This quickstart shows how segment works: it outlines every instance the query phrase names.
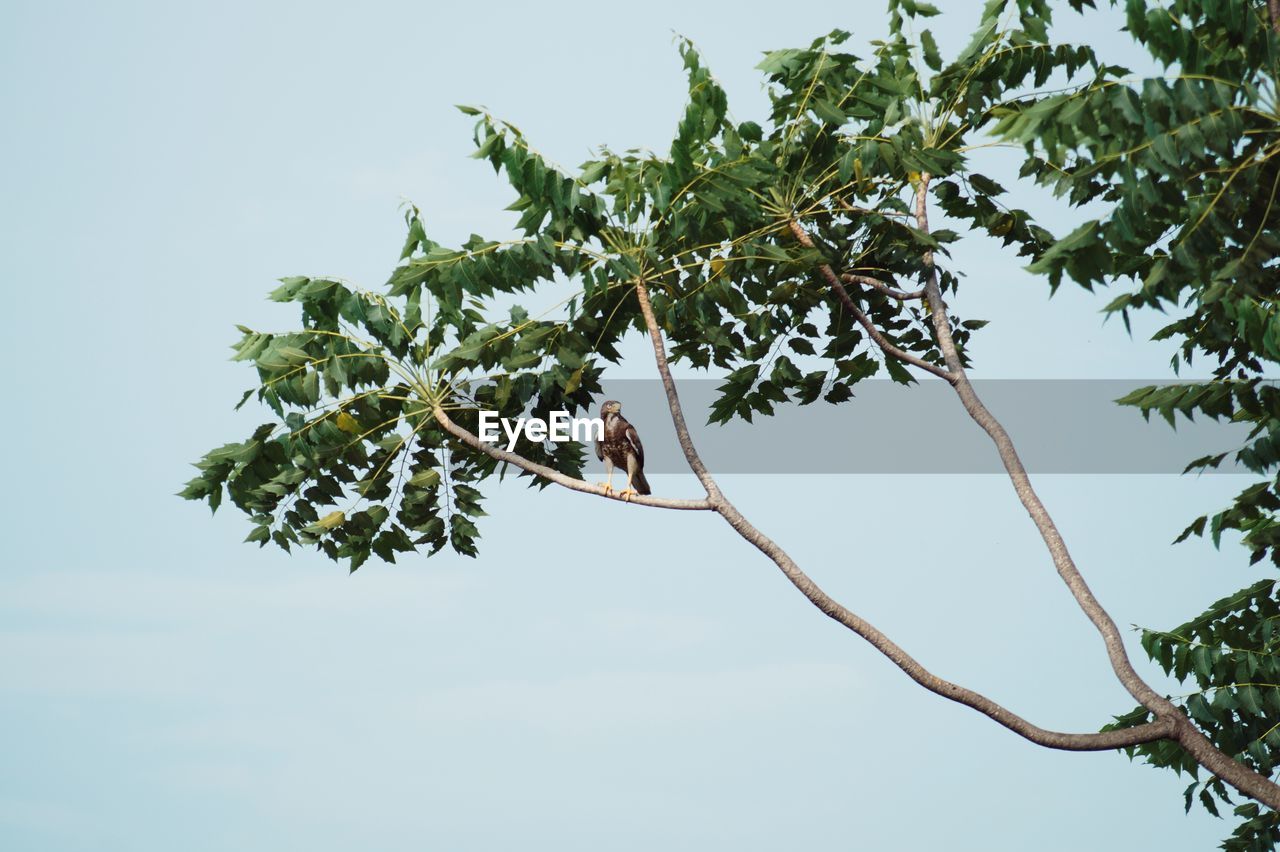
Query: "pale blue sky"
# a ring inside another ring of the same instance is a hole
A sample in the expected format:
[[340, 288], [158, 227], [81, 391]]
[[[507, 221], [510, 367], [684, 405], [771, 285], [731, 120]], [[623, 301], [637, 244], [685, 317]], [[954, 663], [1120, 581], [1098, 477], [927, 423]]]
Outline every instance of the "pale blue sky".
[[[372, 561], [354, 576], [320, 556], [243, 546], [244, 520], [172, 497], [202, 451], [248, 432], [262, 415], [230, 410], [252, 375], [226, 359], [236, 323], [280, 329], [294, 317], [263, 298], [277, 276], [327, 273], [372, 286], [384, 281], [402, 242], [401, 199], [415, 200], [438, 240], [504, 232], [510, 198], [486, 165], [470, 160], [470, 122], [450, 104], [483, 103], [522, 128], [550, 157], [576, 165], [594, 145], [666, 147], [684, 95], [673, 29], [697, 41], [742, 120], [759, 117], [764, 100], [753, 66], [764, 49], [795, 46], [837, 26], [855, 31], [855, 46], [884, 32], [880, 3], [416, 4], [61, 4], [9, 1], [0, 10], [0, 104], [3, 108], [0, 244], [10, 331], [0, 344], [13, 370], [4, 425], [5, 559], [0, 585], [0, 846], [7, 850], [630, 850], [1210, 848], [1226, 828], [1198, 811], [1182, 816], [1181, 780], [1109, 755], [1064, 755], [1028, 745], [978, 715], [923, 692], [853, 636], [822, 617], [714, 516], [641, 510], [553, 489], [538, 493], [508, 486], [492, 495], [480, 560], [407, 558], [395, 567]], [[726, 478], [725, 491], [817, 579], [940, 674], [985, 692], [1044, 726], [1090, 731], [1130, 705], [1004, 480], [994, 476], [738, 477]], [[1224, 477], [1051, 476], [1037, 481], [1088, 579], [1121, 624], [1172, 625], [1259, 575], [1236, 549], [1166, 545], [1190, 518], [1223, 502], [1242, 482]], [[1002, 253], [975, 243], [957, 253], [970, 275], [960, 309], [995, 320], [974, 346], [978, 377], [1162, 377], [1170, 353], [1099, 319], [1104, 298], [1066, 289], [1055, 298]], [[1143, 65], [1109, 19], [1073, 29], [1125, 65]], [[943, 46], [969, 33], [979, 4], [944, 3]], [[690, 477], [662, 476], [659, 492], [693, 494]], [[642, 357], [618, 375], [648, 376], [649, 362]]]

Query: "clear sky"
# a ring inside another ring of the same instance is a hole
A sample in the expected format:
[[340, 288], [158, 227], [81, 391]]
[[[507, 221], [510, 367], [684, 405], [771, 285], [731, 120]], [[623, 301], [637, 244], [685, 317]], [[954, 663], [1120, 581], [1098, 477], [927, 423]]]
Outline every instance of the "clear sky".
[[[576, 165], [598, 144], [665, 148], [684, 101], [673, 30], [697, 41], [741, 120], [760, 117], [765, 101], [754, 66], [764, 49], [797, 46], [837, 26], [854, 31], [854, 50], [885, 31], [881, 3], [364, 3], [80, 4], [11, 0], [0, 7], [0, 230], [9, 390], [3, 418], [5, 561], [0, 580], [0, 842], [4, 850], [634, 850], [1211, 848], [1226, 827], [1197, 810], [1183, 816], [1180, 780], [1111, 754], [1069, 755], [1032, 747], [980, 716], [922, 691], [859, 640], [819, 615], [716, 517], [631, 508], [556, 489], [535, 493], [510, 484], [492, 495], [480, 559], [407, 557], [393, 567], [373, 560], [354, 575], [319, 555], [244, 546], [244, 519], [174, 498], [197, 456], [266, 420], [258, 411], [231, 412], [252, 371], [227, 361], [235, 323], [284, 329], [295, 317], [263, 298], [280, 275], [336, 275], [373, 287], [385, 280], [404, 237], [398, 204], [412, 198], [442, 241], [509, 230], [508, 192], [470, 153], [470, 122], [452, 103], [485, 103], [556, 160]], [[837, 597], [887, 631], [937, 673], [985, 692], [1045, 727], [1090, 731], [1133, 705], [1108, 671], [1101, 643], [1066, 593], [1005, 479], [958, 476], [729, 476], [724, 491]], [[1220, 505], [1244, 483], [1233, 477], [1062, 475], [1036, 481], [1087, 577], [1119, 623], [1169, 627], [1258, 576], [1239, 549], [1167, 544], [1192, 517]], [[972, 348], [980, 378], [1163, 378], [1170, 351], [1099, 317], [1107, 297], [1066, 289], [1054, 298], [1004, 254], [976, 243], [956, 252], [969, 277], [956, 306], [993, 321]], [[1120, 64], [1144, 67], [1110, 15], [1069, 27]], [[980, 4], [951, 2], [937, 29], [945, 49], [965, 39]], [[691, 477], [659, 476], [659, 493], [694, 495]], [[619, 376], [649, 376], [641, 348]], [[665, 440], [668, 425], [652, 423], [645, 442]]]

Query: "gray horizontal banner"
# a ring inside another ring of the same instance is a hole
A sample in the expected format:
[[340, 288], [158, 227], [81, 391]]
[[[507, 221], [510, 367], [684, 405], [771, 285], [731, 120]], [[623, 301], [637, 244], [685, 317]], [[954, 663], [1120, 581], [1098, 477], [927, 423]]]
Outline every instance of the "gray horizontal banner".
[[[706, 424], [721, 379], [684, 379], [677, 386], [696, 446], [712, 473], [812, 474], [817, 473], [998, 473], [1004, 471], [991, 440], [967, 415], [950, 385], [936, 380], [905, 387], [886, 380], [867, 380], [856, 386], [854, 398], [837, 406], [820, 400], [805, 407], [794, 403], [777, 405], [773, 416], [755, 416], [753, 424], [735, 419], [725, 426]], [[973, 382], [978, 394], [1011, 435], [1027, 470], [1034, 473], [1147, 474], [1180, 473], [1191, 460], [1241, 447], [1249, 430], [1245, 424], [1221, 423], [1202, 418], [1190, 422], [1179, 414], [1176, 432], [1159, 415], [1146, 422], [1137, 409], [1114, 402], [1137, 388], [1166, 382], [1135, 380], [987, 380]], [[657, 380], [607, 380], [593, 416], [603, 398], [621, 401], [623, 416], [635, 426], [644, 444], [647, 473], [689, 472], [674, 433], [662, 386]], [[1229, 458], [1218, 473], [1247, 473]]]

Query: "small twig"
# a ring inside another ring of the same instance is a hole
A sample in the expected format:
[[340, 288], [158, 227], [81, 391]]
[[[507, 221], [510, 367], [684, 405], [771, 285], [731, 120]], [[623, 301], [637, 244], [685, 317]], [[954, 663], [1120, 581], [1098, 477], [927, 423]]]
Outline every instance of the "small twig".
[[873, 277], [860, 274], [848, 273], [842, 273], [839, 277], [844, 282], [860, 284], [871, 287], [891, 298], [901, 301], [921, 300], [926, 294], [924, 289], [906, 292], [895, 289], [884, 282]]
[[[908, 214], [902, 213], [897, 211], [878, 209], [873, 209], [856, 206], [849, 203], [843, 199], [835, 199], [840, 207], [847, 212], [865, 215], [875, 215], [887, 217], [909, 218]], [[1276, 2], [1280, 2], [1280, 0], [1273, 0]]]

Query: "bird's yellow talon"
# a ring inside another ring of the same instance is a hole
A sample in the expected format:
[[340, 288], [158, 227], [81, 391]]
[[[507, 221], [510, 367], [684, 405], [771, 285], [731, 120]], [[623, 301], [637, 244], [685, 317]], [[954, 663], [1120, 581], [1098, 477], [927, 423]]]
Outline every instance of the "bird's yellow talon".
[[611, 495], [615, 492], [612, 488], [610, 483], [606, 482], [607, 483], [598, 483], [603, 489], [606, 495]]
[[633, 494], [638, 493], [634, 490], [636, 489], [628, 488], [620, 492], [619, 491], [619, 496], [623, 501], [628, 502]]

